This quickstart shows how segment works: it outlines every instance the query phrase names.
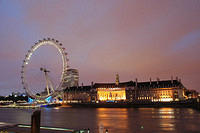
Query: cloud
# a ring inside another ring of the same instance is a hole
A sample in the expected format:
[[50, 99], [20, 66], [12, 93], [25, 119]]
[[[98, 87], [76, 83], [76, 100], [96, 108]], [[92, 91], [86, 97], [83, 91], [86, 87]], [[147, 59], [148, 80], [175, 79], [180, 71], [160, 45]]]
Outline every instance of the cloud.
[[[200, 87], [198, 84], [199, 80], [197, 78], [199, 73], [199, 44], [200, 10], [198, 1], [177, 0], [171, 1], [142, 1], [120, 1], [116, 0], [112, 1], [52, 1], [28, 1], [1, 1], [0, 8], [0, 15], [1, 19], [0, 28], [0, 55], [1, 73], [5, 76], [0, 76], [1, 82], [1, 88], [21, 88], [19, 74], [24, 56], [33, 44], [40, 39], [47, 37], [53, 37], [60, 41], [67, 50], [70, 61], [70, 67], [79, 69], [80, 75], [80, 82], [84, 82], [84, 84], [90, 84], [91, 81], [98, 82], [113, 82], [115, 73], [119, 72], [121, 81], [133, 80], [137, 77], [141, 80], [145, 81], [150, 77], [154, 78], [159, 77], [162, 79], [168, 79], [173, 75], [177, 75], [184, 78], [183, 82], [187, 88], [196, 88]], [[51, 63], [52, 67], [55, 67], [52, 62], [56, 62], [57, 58], [51, 57], [50, 49], [38, 55], [42, 57], [46, 55], [52, 58], [46, 61]], [[11, 79], [8, 85], [7, 79]], [[52, 55], [57, 54], [52, 51]], [[35, 65], [40, 65], [40, 62]]]
[[200, 42], [200, 28], [198, 31], [194, 31], [189, 33], [184, 36], [180, 39], [180, 41], [179, 39], [173, 47], [173, 51], [176, 52], [181, 50], [182, 52], [182, 50], [190, 48], [190, 47], [194, 47], [194, 45], [198, 45]]

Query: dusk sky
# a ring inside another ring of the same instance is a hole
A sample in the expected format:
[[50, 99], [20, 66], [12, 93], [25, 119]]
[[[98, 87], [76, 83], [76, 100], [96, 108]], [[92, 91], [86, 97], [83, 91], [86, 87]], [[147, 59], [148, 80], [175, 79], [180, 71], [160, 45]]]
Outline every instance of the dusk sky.
[[[178, 76], [186, 88], [200, 90], [200, 0], [74, 0], [34, 0], [30, 1], [24, 0], [0, 0], [0, 95], [7, 95], [12, 92], [23, 91], [21, 83], [20, 74], [22, 62], [27, 52], [34, 43], [41, 39], [48, 37], [54, 38], [60, 41], [66, 49], [68, 55], [70, 68], [75, 68], [79, 70], [80, 78], [80, 84], [89, 85], [91, 81], [98, 82], [114, 82], [116, 73], [120, 74], [120, 82], [138, 79], [138, 81], [149, 81], [150, 76], [154, 81], [158, 77], [162, 80], [166, 80]], [[55, 56], [49, 58], [48, 62], [55, 62], [59, 59]], [[46, 49], [46, 55], [52, 54]], [[46, 56], [44, 51], [40, 56]], [[39, 66], [42, 63], [38, 61]], [[59, 70], [59, 67], [54, 68]]]

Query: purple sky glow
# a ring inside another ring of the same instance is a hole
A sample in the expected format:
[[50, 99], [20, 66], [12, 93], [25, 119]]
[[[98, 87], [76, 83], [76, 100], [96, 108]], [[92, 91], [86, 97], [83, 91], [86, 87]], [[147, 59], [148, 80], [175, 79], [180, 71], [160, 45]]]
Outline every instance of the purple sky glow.
[[[137, 79], [140, 81], [148, 81], [150, 77], [155, 80], [158, 77], [163, 80], [178, 76], [182, 81], [185, 86], [189, 89], [195, 89], [200, 91], [200, 22], [200, 0], [167, 0], [163, 1], [155, 0], [96, 0], [92, 1], [86, 0], [56, 0], [34, 0], [30, 1], [24, 0], [0, 0], [0, 91], [0, 95], [6, 95], [18, 91], [23, 92], [20, 77], [21, 65], [26, 53], [35, 42], [46, 37], [54, 38], [60, 41], [66, 49], [68, 55], [70, 67], [78, 69], [80, 76], [80, 84], [89, 85], [91, 81], [98, 82], [114, 82], [116, 73], [120, 74], [120, 81], [128, 81]], [[58, 58], [50, 55], [56, 55], [56, 52], [49, 52], [52, 50], [47, 50], [40, 55], [42, 57], [50, 57], [46, 61], [54, 65]], [[40, 60], [36, 61], [35, 65], [43, 65]], [[59, 67], [55, 67], [55, 71], [59, 71]]]

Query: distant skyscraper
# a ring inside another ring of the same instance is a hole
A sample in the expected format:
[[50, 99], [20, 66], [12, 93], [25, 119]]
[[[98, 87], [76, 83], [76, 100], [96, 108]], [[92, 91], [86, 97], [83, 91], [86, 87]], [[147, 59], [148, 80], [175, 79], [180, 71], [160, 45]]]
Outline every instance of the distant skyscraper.
[[64, 81], [63, 86], [64, 87], [70, 87], [79, 86], [79, 73], [77, 69], [68, 69], [65, 73]]

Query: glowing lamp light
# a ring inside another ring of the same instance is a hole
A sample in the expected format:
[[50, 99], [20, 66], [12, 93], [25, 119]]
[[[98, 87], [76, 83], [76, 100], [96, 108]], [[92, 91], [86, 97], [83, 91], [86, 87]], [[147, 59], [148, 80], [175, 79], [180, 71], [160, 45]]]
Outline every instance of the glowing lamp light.
[[45, 100], [47, 103], [50, 103], [52, 99], [52, 96], [47, 97]]
[[160, 101], [165, 102], [169, 102], [174, 100], [171, 98], [161, 98]]
[[28, 99], [28, 103], [33, 103], [34, 100], [29, 97]]

